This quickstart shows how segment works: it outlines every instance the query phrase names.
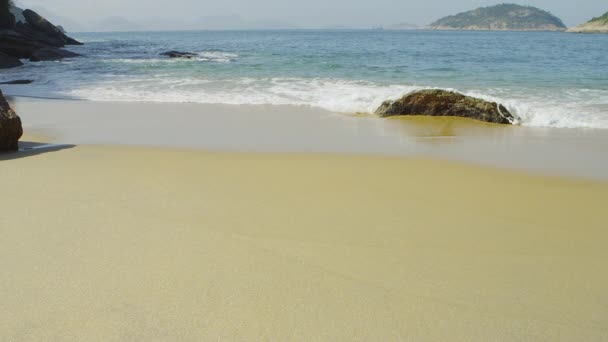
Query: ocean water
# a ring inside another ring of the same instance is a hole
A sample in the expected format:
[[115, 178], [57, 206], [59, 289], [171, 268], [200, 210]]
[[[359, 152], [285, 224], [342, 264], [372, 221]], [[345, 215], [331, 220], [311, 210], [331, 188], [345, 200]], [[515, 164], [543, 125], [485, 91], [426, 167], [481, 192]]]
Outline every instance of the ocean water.
[[[329, 31], [226, 31], [115, 33], [78, 33], [72, 35], [87, 45], [70, 48], [86, 57], [57, 62], [27, 63], [24, 67], [2, 71], [0, 80], [21, 79], [34, 79], [36, 83], [26, 86], [2, 86], [6, 94], [17, 95], [85, 99], [97, 101], [148, 101], [238, 104], [286, 104], [316, 107], [340, 113], [373, 112], [384, 100], [397, 98], [410, 91], [427, 88], [445, 88], [500, 102], [519, 116], [524, 126], [608, 128], [608, 35], [583, 35], [549, 32], [383, 31], [379, 30]], [[190, 60], [170, 59], [158, 55], [166, 50], [180, 50], [198, 53], [198, 57]]]

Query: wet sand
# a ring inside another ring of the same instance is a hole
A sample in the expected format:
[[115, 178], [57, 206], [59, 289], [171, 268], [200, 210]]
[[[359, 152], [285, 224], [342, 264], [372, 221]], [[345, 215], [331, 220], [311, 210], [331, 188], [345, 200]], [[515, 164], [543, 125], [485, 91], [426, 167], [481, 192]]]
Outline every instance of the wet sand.
[[288, 106], [246, 106], [161, 103], [95, 102], [17, 98], [14, 106], [23, 119], [26, 133], [48, 135], [54, 142], [73, 144], [112, 144], [203, 149], [217, 151], [333, 153], [340, 154], [401, 156], [454, 160], [481, 165], [520, 170], [542, 174], [608, 180], [608, 130], [535, 128], [492, 125], [465, 119], [451, 118], [400, 118], [382, 119], [369, 115], [352, 115], [336, 114], [312, 108]]
[[[93, 128], [87, 130], [82, 119], [52, 112], [36, 113], [20, 108], [28, 132], [23, 148], [49, 141], [78, 143], [0, 156], [0, 185], [2, 192], [0, 222], [0, 336], [7, 341], [166, 341], [237, 340], [334, 341], [368, 340], [457, 341], [520, 340], [547, 341], [600, 341], [608, 339], [607, 210], [608, 182], [547, 176], [420, 157], [397, 157], [330, 153], [335, 144], [320, 153], [292, 153], [306, 133], [313, 147], [317, 137], [306, 128], [292, 140], [283, 136], [286, 151], [235, 152], [223, 145], [212, 151], [186, 145], [171, 148], [150, 146], [145, 139], [175, 124], [126, 116], [116, 130], [102, 131], [115, 125], [114, 119], [89, 121]], [[104, 131], [90, 138], [116, 139], [113, 145], [80, 144], [74, 126], [89, 132]], [[181, 125], [183, 132], [213, 132], [223, 121], [203, 120]], [[244, 127], [231, 123], [251, 135], [233, 136], [252, 142], [251, 151], [261, 147], [251, 136], [263, 132], [254, 124]], [[281, 126], [280, 118], [265, 141], [274, 142], [284, 132], [298, 130]], [[233, 130], [218, 131], [213, 141], [231, 141]], [[129, 132], [144, 146], [126, 146], [136, 141], [117, 142]], [[335, 133], [344, 146], [352, 146], [347, 134]], [[468, 140], [478, 128], [464, 128]], [[158, 141], [172, 138], [160, 134]], [[438, 145], [447, 134], [439, 134]]]

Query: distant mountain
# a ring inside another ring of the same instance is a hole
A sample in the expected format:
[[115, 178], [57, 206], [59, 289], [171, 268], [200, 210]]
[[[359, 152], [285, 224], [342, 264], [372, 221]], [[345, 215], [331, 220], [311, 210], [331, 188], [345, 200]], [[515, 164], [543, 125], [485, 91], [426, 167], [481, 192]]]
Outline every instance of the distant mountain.
[[333, 25], [329, 25], [321, 27], [321, 29], [326, 30], [349, 30], [356, 29], [352, 26], [340, 24], [335, 24]]
[[430, 29], [445, 30], [508, 30], [531, 31], [562, 31], [567, 28], [560, 19], [548, 12], [531, 6], [524, 6], [513, 4], [501, 4], [495, 6], [478, 8], [474, 10], [446, 17], [438, 20], [430, 25]]
[[567, 32], [584, 33], [608, 33], [608, 11], [603, 16], [597, 17], [592, 19], [586, 23], [569, 29]]
[[244, 30], [275, 29], [296, 29], [297, 27], [288, 23], [277, 20], [250, 20], [234, 15], [228, 15], [224, 16], [208, 16], [200, 18], [191, 24], [192, 29], [215, 30]]
[[417, 25], [409, 23], [401, 23], [397, 24], [389, 25], [383, 27], [384, 29], [389, 30], [414, 30], [419, 29], [421, 28]]
[[146, 30], [146, 28], [138, 24], [132, 22], [125, 18], [118, 16], [111, 16], [113, 17], [108, 17], [102, 20], [97, 24], [93, 27], [91, 27], [92, 31], [103, 32], [124, 32], [141, 31]]

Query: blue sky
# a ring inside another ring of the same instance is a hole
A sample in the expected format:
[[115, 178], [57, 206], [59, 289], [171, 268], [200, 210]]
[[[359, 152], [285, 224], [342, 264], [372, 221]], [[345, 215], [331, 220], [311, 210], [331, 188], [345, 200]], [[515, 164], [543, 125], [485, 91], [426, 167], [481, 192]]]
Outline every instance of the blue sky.
[[[188, 21], [210, 16], [237, 16], [250, 20], [271, 20], [289, 23], [302, 28], [315, 28], [338, 25], [365, 27], [384, 24], [409, 23], [425, 25], [443, 16], [483, 6], [493, 5], [504, 1], [468, 0], [299, 0], [173, 0], [169, 1], [149, 0], [17, 0], [26, 7], [41, 6], [63, 16], [82, 23], [110, 16], [121, 16], [136, 22], [144, 22], [148, 27], [153, 28], [158, 25], [178, 25], [182, 21]], [[536, 6], [547, 10], [561, 18], [570, 26], [579, 24], [608, 11], [608, 2], [601, 0], [531, 0], [517, 3]]]

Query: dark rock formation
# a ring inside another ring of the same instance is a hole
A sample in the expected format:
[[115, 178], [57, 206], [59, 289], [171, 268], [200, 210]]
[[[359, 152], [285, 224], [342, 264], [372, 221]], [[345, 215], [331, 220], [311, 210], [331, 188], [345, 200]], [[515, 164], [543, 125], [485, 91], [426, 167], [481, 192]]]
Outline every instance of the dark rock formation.
[[6, 54], [2, 52], [0, 52], [0, 69], [12, 68], [17, 67], [23, 65], [23, 63], [17, 58]]
[[192, 53], [188, 52], [174, 51], [170, 51], [162, 53], [161, 54], [162, 56], [166, 56], [172, 58], [183, 58], [190, 59], [197, 56], [197, 54]]
[[[0, 52], [4, 54], [0, 55], [0, 68], [4, 65], [16, 67], [23, 64], [16, 64], [14, 59], [29, 59], [33, 61], [53, 60], [57, 60], [70, 57], [75, 57], [80, 55], [60, 49], [66, 45], [81, 45], [81, 43], [67, 36], [57, 27], [33, 11], [25, 9], [22, 13], [22, 19], [13, 23], [12, 27], [0, 29]], [[6, 55], [13, 58], [12, 60], [8, 59], [2, 55]], [[12, 11], [22, 11], [13, 7]]]
[[3, 95], [0, 90], [0, 152], [14, 151], [18, 151], [18, 141], [23, 134], [22, 124], [20, 119], [14, 111], [10, 107]]
[[35, 40], [42, 42], [54, 47], [62, 47], [66, 45], [82, 45], [81, 43], [65, 35], [60, 29], [32, 10], [27, 9], [22, 12], [27, 22], [26, 24], [21, 23], [17, 23], [16, 27], [16, 31]]
[[6, 4], [1, 4], [5, 1], [0, 1], [0, 29], [10, 29], [14, 27], [16, 23], [16, 20], [13, 14], [10, 13], [10, 10], [8, 10], [1, 8], [2, 6], [6, 6]]
[[54, 48], [44, 48], [35, 51], [30, 58], [30, 61], [34, 62], [45, 61], [52, 61], [59, 60], [67, 58], [77, 57], [81, 55], [67, 50]]
[[29, 39], [13, 30], [0, 30], [0, 51], [11, 56], [22, 59], [29, 59], [36, 50], [49, 47], [48, 45]]
[[1, 82], [0, 81], [0, 85], [25, 85], [33, 83], [33, 80], [11, 80], [13, 81]]
[[408, 94], [396, 101], [386, 101], [377, 109], [376, 114], [385, 117], [401, 115], [414, 115], [445, 116], [464, 117], [492, 123], [505, 124], [512, 124], [518, 121], [503, 105], [463, 95], [458, 93], [442, 90], [423, 90]]

